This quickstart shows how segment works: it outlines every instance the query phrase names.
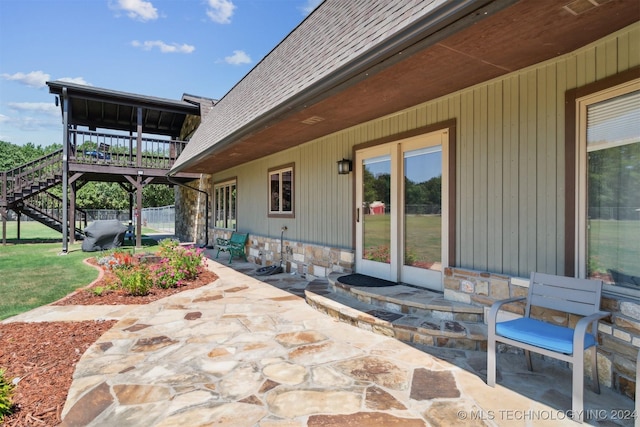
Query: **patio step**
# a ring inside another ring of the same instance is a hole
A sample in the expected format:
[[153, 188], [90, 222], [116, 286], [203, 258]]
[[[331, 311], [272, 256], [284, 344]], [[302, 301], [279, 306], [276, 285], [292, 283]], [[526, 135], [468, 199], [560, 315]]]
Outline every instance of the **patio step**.
[[445, 300], [441, 293], [404, 285], [399, 285], [388, 287], [355, 287], [338, 282], [339, 274], [332, 274], [329, 278], [313, 280], [305, 289], [305, 297], [308, 304], [317, 310], [343, 322], [409, 343], [439, 347], [486, 351], [487, 328], [483, 320], [484, 308]]

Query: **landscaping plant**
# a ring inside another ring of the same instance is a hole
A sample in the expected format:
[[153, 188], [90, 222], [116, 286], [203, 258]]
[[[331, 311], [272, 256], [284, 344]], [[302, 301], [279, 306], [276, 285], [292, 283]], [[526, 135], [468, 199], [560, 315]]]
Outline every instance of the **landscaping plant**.
[[148, 294], [153, 285], [153, 279], [149, 269], [145, 264], [139, 264], [135, 266], [124, 268], [123, 267], [117, 268], [114, 271], [121, 283], [121, 287], [128, 293], [135, 296], [143, 296]]
[[12, 410], [12, 396], [14, 388], [13, 384], [6, 379], [4, 375], [4, 371], [0, 368], [0, 423], [2, 422], [5, 416], [10, 414]]
[[196, 278], [202, 267], [203, 260], [202, 249], [196, 249], [192, 247], [181, 247], [176, 240], [169, 239], [165, 239], [159, 242], [159, 248], [158, 255], [162, 258], [159, 264], [153, 268], [156, 279], [156, 286], [163, 288], [178, 287], [186, 280], [192, 280]]
[[[203, 250], [190, 247], [182, 247], [177, 240], [165, 239], [160, 242], [157, 254], [160, 259], [159, 263], [148, 266], [140, 260], [144, 257], [137, 255], [132, 255], [126, 251], [116, 250], [107, 253], [96, 261], [103, 269], [114, 271], [119, 281], [119, 287], [132, 295], [146, 295], [153, 286], [165, 289], [182, 286], [185, 281], [193, 280], [197, 277], [203, 267]], [[99, 289], [95, 293], [101, 293], [112, 289]]]

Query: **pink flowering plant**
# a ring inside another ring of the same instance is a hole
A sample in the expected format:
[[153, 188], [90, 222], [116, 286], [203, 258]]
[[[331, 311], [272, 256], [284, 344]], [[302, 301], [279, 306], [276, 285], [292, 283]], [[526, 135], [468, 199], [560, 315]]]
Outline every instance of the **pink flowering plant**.
[[[112, 270], [116, 275], [119, 283], [114, 284], [114, 288], [122, 288], [132, 295], [146, 295], [153, 286], [164, 289], [183, 286], [188, 281], [196, 279], [206, 265], [203, 249], [181, 246], [177, 240], [166, 239], [159, 242], [159, 249], [156, 255], [160, 258], [159, 262], [152, 265], [148, 265], [141, 261], [141, 257], [118, 250], [112, 251], [97, 260], [99, 265], [106, 270]], [[98, 292], [103, 293], [102, 289]]]
[[163, 288], [178, 287], [186, 281], [195, 279], [202, 270], [204, 257], [202, 249], [191, 247], [183, 247], [173, 240], [165, 239], [159, 243], [160, 248], [158, 254], [161, 258], [160, 263], [155, 266], [153, 270], [156, 280], [155, 279], [156, 286]]

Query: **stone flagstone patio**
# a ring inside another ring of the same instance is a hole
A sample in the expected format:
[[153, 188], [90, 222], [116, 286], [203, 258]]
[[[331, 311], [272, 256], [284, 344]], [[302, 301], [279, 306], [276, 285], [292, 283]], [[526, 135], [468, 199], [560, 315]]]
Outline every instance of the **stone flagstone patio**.
[[[534, 373], [527, 372], [519, 355], [502, 354], [497, 387], [491, 388], [484, 383], [486, 355], [481, 352], [414, 346], [340, 322], [313, 309], [302, 299], [305, 281], [285, 274], [258, 280], [219, 263], [209, 262], [209, 267], [220, 277], [215, 283], [119, 313], [121, 320], [86, 352], [77, 366], [63, 413], [63, 426], [258, 426], [262, 427], [323, 426], [545, 426], [576, 425], [568, 418], [570, 381], [569, 370], [558, 364], [545, 365]], [[600, 396], [585, 390], [586, 408], [591, 411], [588, 425], [633, 425], [633, 420], [612, 420], [613, 410], [632, 410], [634, 403], [605, 389]], [[48, 306], [49, 313], [39, 312], [52, 318], [56, 307]], [[234, 266], [246, 272], [250, 265]]]

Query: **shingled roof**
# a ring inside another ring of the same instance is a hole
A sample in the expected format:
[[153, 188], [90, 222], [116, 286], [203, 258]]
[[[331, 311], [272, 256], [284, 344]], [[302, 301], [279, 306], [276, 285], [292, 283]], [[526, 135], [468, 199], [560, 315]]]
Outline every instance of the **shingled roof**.
[[[291, 99], [312, 88], [323, 80], [337, 73], [347, 65], [357, 61], [373, 49], [445, 4], [446, 0], [423, 0], [401, 1], [377, 0], [326, 0], [223, 97], [205, 119], [176, 163], [172, 172], [185, 168], [193, 159], [210, 150], [217, 144], [235, 142], [241, 130]], [[433, 17], [434, 24], [450, 15], [458, 7], [443, 9], [442, 14]]]
[[430, 0], [326, 0], [297, 27], [218, 102], [196, 131], [171, 172], [212, 173], [296, 146], [315, 139], [475, 85], [574, 50], [635, 22], [638, 16], [637, 0], [624, 0], [586, 3], [578, 11], [557, 0], [466, 0], [460, 1]]

